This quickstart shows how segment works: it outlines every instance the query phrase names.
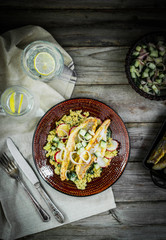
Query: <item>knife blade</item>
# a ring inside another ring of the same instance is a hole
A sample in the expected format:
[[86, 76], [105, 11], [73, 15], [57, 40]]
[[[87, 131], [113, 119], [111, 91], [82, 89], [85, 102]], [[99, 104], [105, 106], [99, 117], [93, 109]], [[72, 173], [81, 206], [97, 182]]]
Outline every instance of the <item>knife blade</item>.
[[39, 180], [34, 171], [28, 163], [20, 152], [15, 144], [11, 138], [7, 138], [6, 142], [9, 150], [15, 160], [26, 176], [30, 181], [36, 188], [39, 192], [40, 194], [47, 204], [49, 208], [58, 222], [63, 223], [64, 221], [64, 217], [62, 213], [57, 207], [49, 196], [47, 192], [45, 191], [41, 185]]

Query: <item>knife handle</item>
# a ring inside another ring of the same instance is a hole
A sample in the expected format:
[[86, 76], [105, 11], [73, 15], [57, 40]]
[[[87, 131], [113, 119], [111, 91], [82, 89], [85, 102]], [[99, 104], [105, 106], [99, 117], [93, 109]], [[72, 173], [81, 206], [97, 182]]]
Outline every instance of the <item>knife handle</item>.
[[64, 217], [63, 215], [57, 207], [53, 202], [49, 196], [39, 183], [38, 183], [36, 184], [35, 185], [36, 189], [37, 189], [47, 204], [54, 216], [58, 222], [63, 223], [64, 223]]
[[50, 220], [50, 216], [48, 214], [41, 206], [33, 196], [25, 184], [21, 179], [20, 177], [17, 177], [18, 182], [22, 185], [23, 188], [26, 192], [32, 201], [32, 202], [36, 208], [36, 209], [38, 212], [43, 221], [44, 222], [48, 222]]

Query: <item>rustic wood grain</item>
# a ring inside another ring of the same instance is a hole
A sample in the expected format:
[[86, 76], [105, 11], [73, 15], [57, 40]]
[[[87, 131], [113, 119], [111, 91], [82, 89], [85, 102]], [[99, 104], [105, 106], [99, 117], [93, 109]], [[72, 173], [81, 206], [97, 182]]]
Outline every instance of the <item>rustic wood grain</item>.
[[129, 0], [101, 0], [103, 1], [95, 0], [91, 1], [87, 0], [81, 1], [83, 0], [77, 0], [75, 1], [71, 0], [65, 1], [67, 0], [59, 0], [53, 1], [55, 0], [50, 0], [44, 1], [46, 0], [40, 0], [40, 4], [36, 1], [19, 0], [11, 1], [13, 0], [9, 0], [5, 1], [0, 1], [0, 6], [6, 8], [17, 8], [22, 9], [22, 8], [51, 9], [62, 9], [66, 10], [67, 9], [100, 9], [98, 10], [105, 9], [112, 9], [139, 8], [162, 8], [164, 5], [165, 1], [163, 0], [156, 1], [156, 0], [147, 1], [141, 0], [135, 0], [137, 1]]
[[144, 10], [135, 9], [126, 11], [114, 10], [109, 10], [105, 11], [99, 10], [91, 11], [93, 10], [67, 10], [62, 13], [61, 11], [57, 10], [31, 9], [2, 9], [0, 11], [1, 20], [0, 25], [0, 34], [10, 29], [19, 27], [30, 24], [34, 25], [38, 25], [49, 30], [52, 34], [61, 45], [65, 47], [70, 46], [76, 47], [83, 46], [128, 46], [132, 44], [137, 38], [147, 33], [155, 31], [165, 31], [166, 20], [165, 17], [165, 8], [158, 9]]
[[165, 201], [166, 199], [166, 190], [164, 190], [160, 188], [155, 186], [151, 179], [150, 174], [148, 170], [144, 168], [142, 162], [138, 163], [136, 162], [134, 163], [128, 163], [128, 164], [123, 174], [119, 180], [113, 185], [113, 191], [115, 196], [116, 202], [142, 202], [161, 201]]
[[76, 67], [76, 71], [78, 76], [78, 80], [76, 84], [86, 84], [84, 85], [91, 84], [128, 84], [128, 81], [126, 77], [125, 70], [125, 61], [126, 55], [129, 49], [128, 47], [85, 47], [87, 48], [84, 47], [80, 48], [65, 48], [67, 52], [71, 55], [74, 60], [75, 65]]
[[[65, 238], [62, 236], [58, 236], [58, 239], [61, 240], [63, 239], [68, 240], [72, 238], [74, 240], [106, 240], [119, 239], [123, 239], [127, 240], [130, 239], [135, 240], [139, 240], [140, 238], [140, 233], [139, 228], [133, 228], [132, 227], [131, 232], [129, 228], [124, 228], [123, 226], [122, 231], [115, 229], [116, 228], [110, 229], [113, 231], [108, 231], [106, 227], [105, 231], [107, 232], [107, 236], [106, 233], [104, 236], [100, 235], [96, 235], [92, 233], [94, 235], [86, 236], [83, 233], [86, 231], [83, 231], [82, 235], [72, 236], [71, 235], [65, 236]], [[152, 235], [151, 239], [154, 240], [158, 240], [158, 236], [160, 236], [160, 240], [165, 240], [165, 231], [164, 226], [162, 227], [160, 227], [158, 231], [153, 227], [146, 227], [141, 228], [143, 233], [144, 233], [145, 238], [141, 238], [145, 240], [148, 239], [150, 233]], [[50, 240], [55, 239], [55, 236], [53, 235], [51, 236], [48, 237], [50, 238], [45, 238], [45, 240]], [[33, 240], [35, 239], [40, 240], [44, 238], [39, 238], [37, 237], [41, 235], [40, 234], [36, 237], [38, 238], [30, 238]], [[113, 237], [112, 239], [110, 236], [111, 234]], [[95, 233], [95, 228], [94, 231]], [[55, 234], [56, 236], [56, 233]]]
[[129, 162], [142, 162], [145, 158], [158, 133], [162, 125], [161, 123], [126, 123], [126, 126], [129, 134], [131, 147], [130, 154]]
[[126, 85], [77, 85], [74, 90], [72, 97], [74, 98], [79, 97], [85, 97], [94, 98], [99, 100], [107, 104], [115, 110], [122, 118], [125, 122], [155, 122], [162, 121], [165, 119], [166, 115], [165, 106], [166, 108], [166, 102], [162, 101], [158, 102], [149, 100], [144, 98], [135, 92], [130, 86]]

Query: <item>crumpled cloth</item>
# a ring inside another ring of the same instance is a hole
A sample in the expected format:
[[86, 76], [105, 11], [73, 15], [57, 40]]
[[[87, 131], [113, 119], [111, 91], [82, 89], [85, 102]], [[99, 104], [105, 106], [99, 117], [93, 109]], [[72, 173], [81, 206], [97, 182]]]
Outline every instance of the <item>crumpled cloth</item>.
[[[8, 86], [15, 85], [20, 85], [25, 87], [32, 91], [36, 98], [36, 110], [29, 120], [21, 122], [6, 116], [0, 116], [0, 153], [5, 152], [9, 154], [6, 144], [6, 138], [11, 137], [23, 155], [32, 167], [39, 178], [42, 185], [58, 207], [65, 215], [65, 224], [85, 218], [108, 210], [116, 207], [113, 194], [112, 189], [110, 188], [99, 194], [87, 197], [77, 197], [69, 196], [57, 191], [48, 185], [41, 177], [37, 171], [32, 158], [32, 140], [35, 128], [39, 120], [46, 111], [54, 105], [66, 99], [70, 98], [76, 82], [63, 82], [58, 79], [48, 82], [36, 81], [26, 76], [21, 67], [20, 60], [21, 54], [25, 46], [31, 42], [37, 40], [45, 40], [54, 43], [60, 50], [63, 54], [66, 66], [68, 66], [73, 72], [74, 68], [73, 60], [69, 55], [55, 40], [46, 30], [38, 26], [26, 26], [21, 28], [9, 31], [0, 36], [0, 50], [1, 54], [0, 61], [0, 91], [3, 92]], [[22, 187], [17, 181], [11, 178], [0, 168], [0, 239], [11, 240], [60, 226], [63, 224], [58, 223], [50, 211], [48, 207], [36, 189], [20, 170], [21, 176], [36, 199], [49, 214], [52, 219], [48, 222], [42, 222], [31, 201]]]

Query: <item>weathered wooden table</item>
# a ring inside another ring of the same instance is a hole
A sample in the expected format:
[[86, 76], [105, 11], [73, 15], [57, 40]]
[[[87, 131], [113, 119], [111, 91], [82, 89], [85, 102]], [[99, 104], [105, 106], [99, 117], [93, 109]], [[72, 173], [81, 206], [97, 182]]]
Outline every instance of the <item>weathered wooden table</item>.
[[165, 0], [153, 0], [149, 1], [139, 0], [98, 0], [90, 1], [86, 0], [82, 1], [62, 0], [53, 1], [49, 0], [45, 1], [20, 0], [8, 0], [4, 1], [0, 1], [0, 31], [1, 33], [14, 28], [30, 24], [39, 25], [49, 31], [55, 38], [69, 53], [73, 57], [76, 67], [76, 71], [78, 75], [78, 80], [75, 88], [72, 97], [88, 97], [97, 99], [104, 102], [113, 108], [119, 114], [126, 124], [129, 133], [131, 144], [131, 152], [129, 162], [122, 176], [113, 186], [113, 190], [117, 206], [114, 212], [110, 211], [58, 228], [22, 238], [26, 240], [55, 239], [61, 240], [76, 239], [82, 240], [87, 239], [103, 240], [110, 239], [119, 239], [136, 240], [141, 239], [162, 240], [166, 240], [166, 191], [159, 188], [154, 185], [151, 180], [148, 171], [144, 169], [142, 162], [158, 131], [162, 123], [166, 117], [166, 101], [157, 102], [148, 100], [138, 95], [134, 91], [129, 85], [125, 74], [125, 70], [124, 66], [126, 54], [132, 43], [146, 33], [162, 30], [166, 30], [166, 15]]

